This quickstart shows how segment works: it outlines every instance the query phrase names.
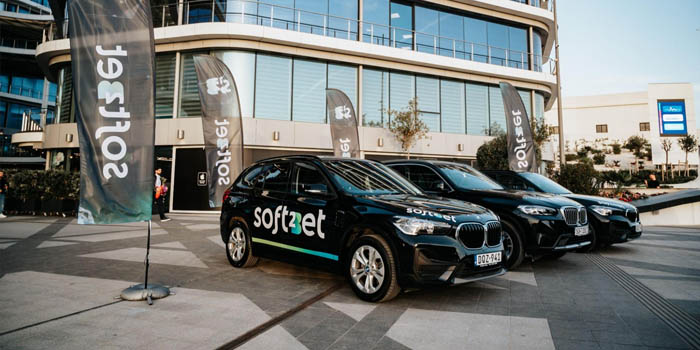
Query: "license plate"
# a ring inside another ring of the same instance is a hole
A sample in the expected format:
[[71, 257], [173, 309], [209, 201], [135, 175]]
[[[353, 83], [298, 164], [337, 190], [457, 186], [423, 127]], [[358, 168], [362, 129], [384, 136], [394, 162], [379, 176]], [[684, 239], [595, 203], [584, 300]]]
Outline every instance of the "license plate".
[[636, 224], [635, 225], [635, 232], [640, 233], [638, 232], [642, 232], [642, 225], [638, 223]]
[[502, 255], [500, 251], [499, 252], [495, 252], [482, 254], [479, 254], [475, 256], [475, 266], [487, 266], [499, 263], [502, 259]]
[[588, 234], [589, 230], [588, 231], [588, 226], [582, 226], [580, 227], [576, 227], [574, 232], [575, 236], [583, 236]]

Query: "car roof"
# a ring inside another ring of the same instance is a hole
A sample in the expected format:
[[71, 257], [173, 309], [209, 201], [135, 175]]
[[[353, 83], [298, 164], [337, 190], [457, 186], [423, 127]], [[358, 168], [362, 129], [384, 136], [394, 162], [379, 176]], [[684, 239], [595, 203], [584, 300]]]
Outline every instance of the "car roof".
[[469, 165], [463, 163], [453, 162], [438, 160], [433, 160], [411, 159], [401, 159], [399, 160], [392, 160], [381, 162], [387, 165], [396, 164], [421, 164], [438, 165], [442, 164], [447, 165]]
[[349, 161], [364, 161], [366, 162], [371, 160], [355, 158], [347, 158], [331, 156], [323, 156], [303, 154], [293, 155], [278, 156], [262, 159], [255, 162], [255, 164], [268, 163], [268, 162], [277, 161], [303, 160], [312, 161], [314, 160], [319, 161], [338, 160]]

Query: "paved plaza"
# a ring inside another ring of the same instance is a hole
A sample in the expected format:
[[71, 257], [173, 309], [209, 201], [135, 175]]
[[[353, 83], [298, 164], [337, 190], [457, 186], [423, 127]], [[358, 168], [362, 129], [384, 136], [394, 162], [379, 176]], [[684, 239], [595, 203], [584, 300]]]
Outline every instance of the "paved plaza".
[[11, 217], [0, 221], [0, 349], [125, 349], [214, 349], [222, 346], [249, 349], [641, 349], [689, 349], [694, 347], [700, 322], [700, 227], [646, 227], [642, 239], [589, 254], [570, 253], [558, 260], [531, 261], [502, 277], [458, 286], [407, 291], [389, 303], [373, 304], [358, 300], [341, 277], [324, 267], [312, 268], [264, 259], [251, 269], [234, 269], [228, 263], [218, 231], [218, 215], [172, 215], [173, 221], [153, 224], [150, 281], [170, 286], [175, 294], [148, 305], [144, 302], [120, 301], [117, 297], [122, 289], [143, 281], [146, 234], [146, 223], [100, 226], [80, 226], [71, 218]]

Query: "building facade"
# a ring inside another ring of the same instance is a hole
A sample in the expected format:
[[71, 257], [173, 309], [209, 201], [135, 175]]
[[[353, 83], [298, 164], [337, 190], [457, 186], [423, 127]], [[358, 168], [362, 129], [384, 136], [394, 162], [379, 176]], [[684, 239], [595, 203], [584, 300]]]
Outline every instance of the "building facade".
[[[646, 139], [651, 147], [651, 160], [647, 160], [641, 165], [647, 168], [657, 168], [666, 163], [666, 154], [662, 147], [662, 140], [671, 140], [672, 145], [668, 155], [668, 163], [678, 167], [684, 163], [686, 154], [678, 145], [678, 138], [687, 135], [698, 135], [696, 120], [693, 87], [691, 83], [662, 83], [648, 85], [648, 90], [639, 92], [563, 98], [563, 120], [565, 140], [565, 152], [572, 154], [586, 146], [608, 152], [605, 164], [595, 166], [601, 170], [615, 168], [627, 169], [638, 160], [628, 151], [624, 150], [618, 155], [611, 153], [613, 144], [623, 145], [630, 136], [640, 136]], [[557, 127], [557, 106], [545, 113], [547, 124]], [[699, 162], [698, 152], [688, 153], [688, 162], [693, 169]], [[557, 136], [553, 136], [554, 143], [558, 142]]]
[[[546, 0], [440, 0], [418, 1], [362, 0], [308, 0], [234, 1], [208, 0], [184, 2], [152, 1], [155, 27], [156, 61], [156, 153], [158, 164], [171, 180], [170, 209], [184, 211], [206, 209], [206, 188], [197, 181], [205, 169], [201, 123], [201, 110], [193, 61], [193, 54], [211, 54], [225, 62], [233, 74], [239, 91], [244, 124], [245, 164], [270, 156], [296, 153], [331, 154], [330, 129], [326, 119], [325, 88], [336, 88], [345, 92], [353, 102], [359, 118], [361, 151], [364, 158], [387, 159], [403, 156], [400, 145], [385, 127], [389, 121], [386, 109], [405, 109], [410, 99], [416, 97], [424, 120], [431, 132], [410, 151], [413, 156], [468, 161], [475, 159], [477, 148], [490, 138], [494, 126], [505, 130], [505, 115], [498, 83], [505, 80], [517, 87], [531, 115], [542, 117], [556, 97], [556, 82], [547, 59], [552, 47], [553, 15]], [[46, 166], [76, 169], [79, 151], [73, 104], [69, 40], [48, 34], [51, 39], [38, 46], [36, 57], [40, 65], [58, 84], [56, 116], [37, 137], [37, 147], [49, 152]]]
[[54, 119], [57, 85], [47, 80], [35, 60], [36, 48], [42, 41], [43, 30], [53, 21], [47, 0], [1, 0], [0, 5], [0, 167], [44, 167], [43, 150], [33, 148], [31, 143], [11, 143], [13, 135], [25, 130], [40, 130], [42, 123], [52, 123]]

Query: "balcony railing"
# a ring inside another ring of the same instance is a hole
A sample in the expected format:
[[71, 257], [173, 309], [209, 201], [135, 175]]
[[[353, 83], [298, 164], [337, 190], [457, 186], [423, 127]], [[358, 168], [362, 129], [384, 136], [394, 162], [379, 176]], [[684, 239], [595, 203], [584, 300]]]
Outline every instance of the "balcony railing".
[[[259, 1], [243, 0], [233, 2], [234, 6], [228, 6], [219, 0], [197, 0], [165, 5], [159, 5], [152, 8], [154, 27], [165, 27], [183, 24], [222, 22], [249, 24], [276, 28], [356, 41], [360, 40], [367, 43], [479, 62], [526, 70], [553, 72], [553, 66], [550, 61], [543, 67], [543, 57], [532, 53], [420, 32], [404, 28], [388, 26], [347, 18], [271, 4]], [[536, 6], [550, 3], [545, 0], [511, 0]], [[52, 28], [46, 40], [54, 39], [55, 28]]]
[[23, 114], [21, 127], [20, 132], [37, 132], [43, 130], [42, 123], [42, 115], [38, 115], [30, 113], [25, 112]]
[[38, 40], [16, 39], [0, 37], [0, 46], [5, 47], [17, 49], [22, 49], [35, 50], [40, 41], [36, 41]]
[[510, 0], [512, 1], [536, 7], [547, 10], [551, 12], [552, 10], [552, 6], [553, 2], [549, 0]]

